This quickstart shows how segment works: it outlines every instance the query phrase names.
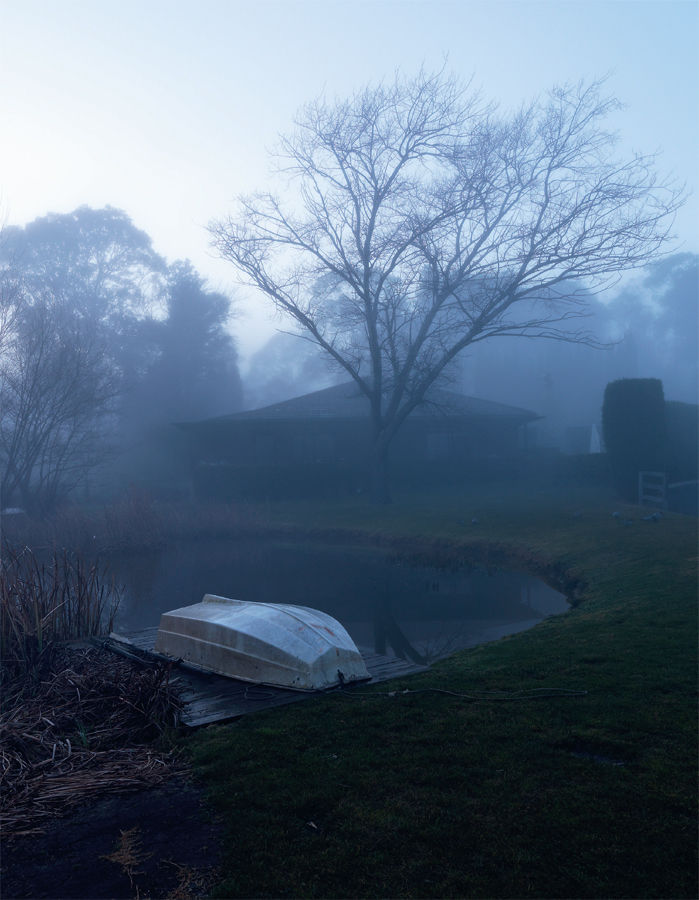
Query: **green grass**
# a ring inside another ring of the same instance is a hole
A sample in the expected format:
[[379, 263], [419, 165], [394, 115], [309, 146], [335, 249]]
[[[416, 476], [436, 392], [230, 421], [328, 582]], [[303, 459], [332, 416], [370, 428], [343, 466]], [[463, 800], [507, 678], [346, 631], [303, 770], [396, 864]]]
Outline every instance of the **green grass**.
[[[257, 714], [227, 725], [205, 729], [186, 741], [195, 765], [226, 828], [225, 857], [217, 897], [689, 897], [697, 896], [696, 520], [670, 514], [658, 523], [644, 522], [638, 508], [620, 506], [621, 518], [611, 517], [614, 506], [605, 495], [570, 489], [566, 494], [517, 492], [413, 497], [377, 511], [358, 502], [332, 507], [290, 505], [267, 510], [269, 529], [339, 540], [371, 541], [405, 554], [515, 565], [538, 573], [575, 594], [577, 605], [566, 615], [548, 619], [533, 630], [458, 654], [423, 675]], [[586, 694], [507, 702], [475, 702], [439, 693], [416, 693], [428, 687], [463, 693], [568, 688]]]

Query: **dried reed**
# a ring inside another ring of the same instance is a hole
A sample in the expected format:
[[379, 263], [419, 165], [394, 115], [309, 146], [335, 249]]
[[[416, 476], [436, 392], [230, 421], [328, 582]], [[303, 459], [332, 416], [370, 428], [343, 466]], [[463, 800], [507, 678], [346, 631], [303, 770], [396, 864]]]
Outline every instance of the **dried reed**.
[[5, 834], [25, 834], [35, 832], [43, 818], [54, 816], [94, 795], [120, 792], [159, 783], [181, 768], [173, 753], [157, 751], [152, 741], [178, 723], [180, 704], [166, 666], [139, 667], [102, 649], [79, 650], [62, 647], [53, 655], [54, 671], [44, 678], [29, 698], [19, 688], [5, 696], [0, 720], [0, 826]]
[[18, 550], [4, 543], [0, 560], [0, 681], [3, 685], [21, 678], [37, 680], [48, 667], [58, 642], [97, 635], [111, 629], [120, 598], [118, 587], [97, 564], [88, 565], [79, 557], [65, 550], [53, 553], [47, 561], [41, 561], [27, 546]]
[[216, 537], [238, 537], [258, 534], [269, 526], [259, 508], [252, 504], [240, 503], [231, 504], [213, 503], [205, 505], [183, 501], [167, 502], [157, 501], [135, 490], [117, 502], [98, 508], [66, 507], [41, 520], [18, 516], [2, 520], [3, 534], [16, 545], [28, 545], [34, 548], [46, 548], [68, 546], [89, 555], [96, 553], [103, 555], [118, 552], [139, 552], [159, 549], [174, 540], [195, 540]]

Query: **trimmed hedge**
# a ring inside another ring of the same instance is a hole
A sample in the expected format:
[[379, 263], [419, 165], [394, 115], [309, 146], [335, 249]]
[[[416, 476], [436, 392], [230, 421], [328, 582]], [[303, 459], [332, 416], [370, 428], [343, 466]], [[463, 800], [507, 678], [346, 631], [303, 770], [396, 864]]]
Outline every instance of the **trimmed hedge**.
[[620, 496], [630, 502], [636, 502], [638, 495], [638, 471], [666, 471], [666, 416], [662, 382], [658, 379], [622, 379], [608, 383], [605, 390], [602, 414], [603, 434], [615, 487]]
[[696, 480], [698, 476], [699, 450], [699, 408], [696, 404], [692, 404], [675, 401], [666, 401], [667, 453], [666, 464], [669, 481], [683, 481]]

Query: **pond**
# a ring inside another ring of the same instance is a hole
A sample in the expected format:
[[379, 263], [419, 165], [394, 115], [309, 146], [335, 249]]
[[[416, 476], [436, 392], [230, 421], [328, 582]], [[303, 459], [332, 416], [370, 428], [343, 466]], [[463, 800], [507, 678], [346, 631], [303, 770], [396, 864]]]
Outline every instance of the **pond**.
[[384, 552], [369, 548], [230, 540], [178, 544], [159, 552], [112, 559], [112, 571], [125, 590], [114, 629], [118, 632], [136, 631], [157, 625], [162, 612], [199, 602], [206, 592], [243, 600], [301, 605], [323, 610], [343, 623], [359, 648], [426, 663], [460, 650], [529, 628], [548, 616], [563, 613], [569, 608], [565, 597], [537, 579], [524, 574], [501, 571], [491, 573], [467, 567], [448, 569], [416, 566], [391, 558]]

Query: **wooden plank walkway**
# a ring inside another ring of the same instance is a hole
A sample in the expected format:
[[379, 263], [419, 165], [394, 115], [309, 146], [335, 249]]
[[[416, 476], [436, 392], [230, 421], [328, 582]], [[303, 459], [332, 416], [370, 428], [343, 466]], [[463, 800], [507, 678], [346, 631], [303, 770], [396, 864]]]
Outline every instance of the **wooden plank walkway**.
[[[306, 700], [332, 692], [303, 692], [250, 683], [202, 671], [184, 663], [179, 663], [174, 680], [184, 704], [181, 719], [183, 725], [196, 727], [232, 719], [260, 710]], [[100, 645], [144, 664], [162, 658], [153, 652], [158, 628], [154, 627], [145, 630], [118, 635], [112, 634], [109, 638], [96, 640]], [[362, 655], [371, 677], [370, 681], [357, 684], [356, 688], [389, 680], [424, 671], [429, 668], [403, 659], [362, 651]], [[352, 691], [356, 686], [349, 686], [343, 690]]]

